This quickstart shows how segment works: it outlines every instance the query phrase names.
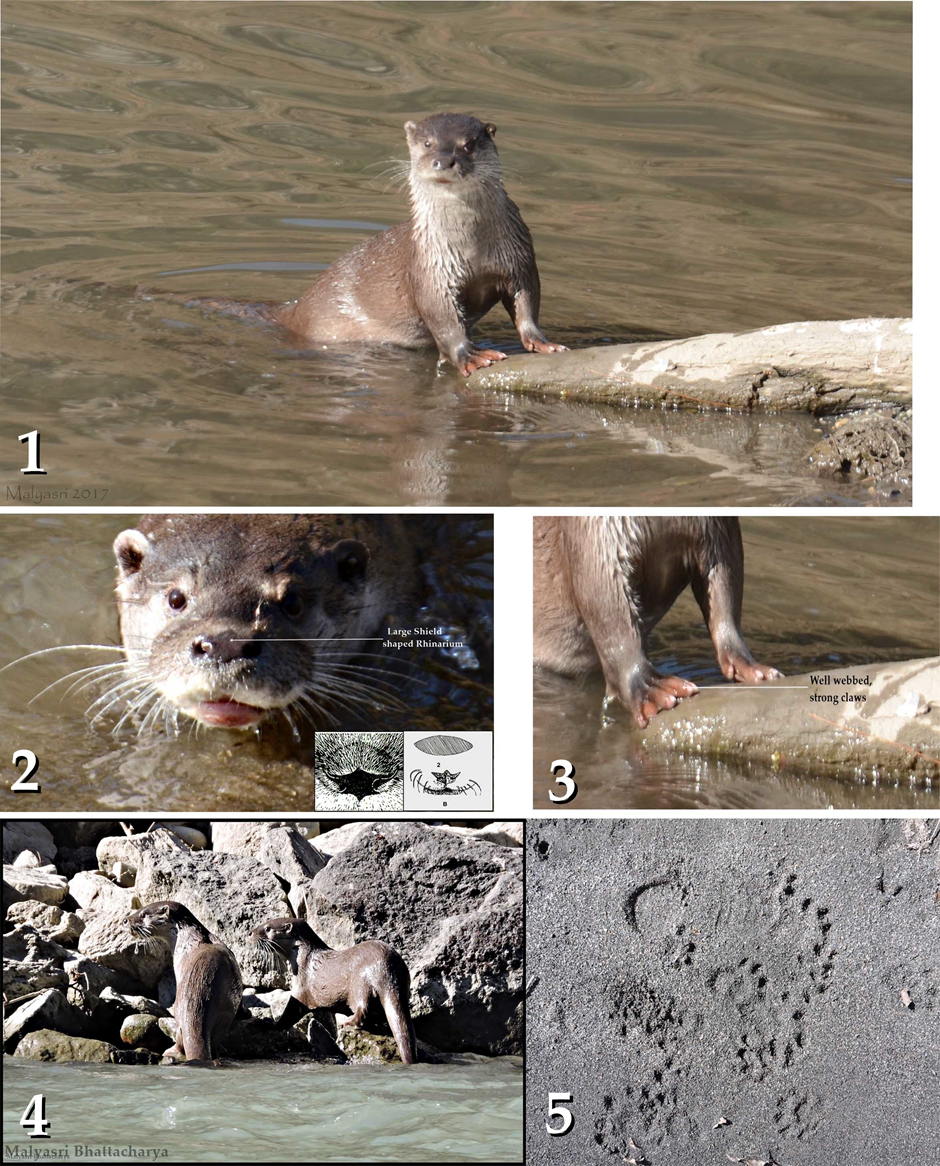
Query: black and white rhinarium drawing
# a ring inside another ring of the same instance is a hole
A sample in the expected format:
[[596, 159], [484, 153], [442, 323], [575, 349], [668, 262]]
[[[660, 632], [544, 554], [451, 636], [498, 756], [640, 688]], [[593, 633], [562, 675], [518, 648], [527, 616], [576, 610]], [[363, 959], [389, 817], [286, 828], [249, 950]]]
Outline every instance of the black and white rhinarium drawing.
[[[461, 770], [453, 772], [440, 760], [437, 765], [432, 765], [428, 775], [421, 769], [413, 769], [410, 775], [411, 785], [419, 792], [433, 796], [437, 795], [459, 796], [464, 794], [479, 795], [482, 791], [479, 783], [471, 778], [461, 779]], [[414, 748], [424, 753], [440, 758], [454, 757], [473, 748], [473, 743], [460, 737], [440, 734], [432, 736], [413, 742]]]
[[316, 805], [318, 810], [394, 810], [403, 808], [404, 772], [404, 743], [402, 733], [338, 732], [320, 732], [315, 737], [315, 761]]
[[459, 737], [441, 734], [423, 738], [413, 743], [415, 748], [425, 753], [438, 757], [446, 757], [460, 754], [473, 748], [472, 742]]

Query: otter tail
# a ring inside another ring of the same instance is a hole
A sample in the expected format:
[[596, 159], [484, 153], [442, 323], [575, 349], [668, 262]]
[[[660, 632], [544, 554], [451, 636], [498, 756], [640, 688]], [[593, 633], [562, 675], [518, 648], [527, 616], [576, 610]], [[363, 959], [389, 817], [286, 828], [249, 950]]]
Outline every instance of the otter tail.
[[393, 973], [395, 984], [386, 988], [382, 996], [382, 1002], [388, 1022], [396, 1041], [403, 1064], [414, 1064], [417, 1060], [416, 1038], [413, 1024], [410, 1014], [410, 974], [402, 958], [397, 953], [393, 953], [389, 959], [389, 968]]
[[279, 323], [282, 310], [286, 306], [278, 302], [258, 302], [238, 301], [220, 297], [200, 296], [188, 296], [183, 293], [143, 287], [137, 287], [136, 292], [140, 299], [169, 301], [191, 308], [199, 308], [208, 312], [215, 312], [247, 320]]

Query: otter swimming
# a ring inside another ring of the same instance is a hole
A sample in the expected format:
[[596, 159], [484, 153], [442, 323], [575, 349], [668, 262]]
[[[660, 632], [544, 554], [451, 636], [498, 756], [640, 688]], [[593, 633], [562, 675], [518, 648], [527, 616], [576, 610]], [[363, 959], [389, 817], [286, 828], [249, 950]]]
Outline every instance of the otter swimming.
[[165, 1055], [169, 1057], [184, 1055], [187, 1062], [214, 1060], [220, 1055], [220, 1047], [241, 1006], [243, 986], [238, 963], [230, 949], [204, 927], [186, 907], [176, 901], [159, 901], [145, 906], [125, 917], [125, 924], [132, 935], [143, 944], [162, 939], [171, 949], [177, 988], [173, 1011], [177, 1026], [177, 1042]]
[[360, 1026], [375, 1003], [381, 1004], [397, 1044], [402, 1063], [413, 1064], [417, 1058], [415, 1035], [410, 1013], [410, 973], [400, 954], [388, 945], [378, 940], [368, 940], [343, 950], [331, 950], [303, 919], [278, 918], [269, 920], [253, 928], [251, 934], [255, 944], [272, 955], [287, 961], [291, 970], [291, 995], [310, 1008], [351, 1009], [352, 1015], [345, 1023], [351, 1026]]
[[740, 630], [744, 573], [743, 547], [738, 519], [711, 517], [654, 518], [602, 517], [535, 517], [534, 543], [534, 663], [566, 675], [584, 674], [601, 667], [607, 684], [607, 700], [618, 699], [642, 728], [661, 710], [673, 707], [680, 697], [693, 695], [698, 689], [691, 681], [657, 672], [647, 657], [648, 636], [689, 583], [706, 620], [722, 673], [731, 680], [757, 682], [782, 676], [777, 669], [755, 663]]
[[434, 347], [465, 376], [506, 356], [502, 351], [478, 348], [470, 338], [470, 328], [500, 301], [504, 305], [527, 352], [552, 353], [565, 347], [550, 342], [539, 329], [540, 283], [531, 235], [518, 209], [505, 190], [495, 141], [496, 126], [468, 115], [443, 113], [404, 126], [410, 154], [411, 218], [361, 243], [333, 263], [296, 302], [284, 304], [247, 304], [211, 297], [194, 297], [186, 302], [241, 316], [258, 316], [275, 322], [307, 342], [380, 342], [415, 349]]

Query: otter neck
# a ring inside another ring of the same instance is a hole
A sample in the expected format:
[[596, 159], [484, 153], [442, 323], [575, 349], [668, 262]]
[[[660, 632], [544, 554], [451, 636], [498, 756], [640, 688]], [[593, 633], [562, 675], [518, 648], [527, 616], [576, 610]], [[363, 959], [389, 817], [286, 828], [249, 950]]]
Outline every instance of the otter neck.
[[496, 176], [466, 180], [460, 185], [460, 194], [448, 186], [431, 184], [412, 172], [410, 188], [413, 221], [416, 232], [432, 245], [436, 241], [451, 243], [462, 242], [484, 226], [489, 231], [504, 218], [509, 207], [509, 198], [500, 178]]
[[324, 959], [332, 952], [326, 945], [317, 947], [306, 937], [299, 937], [290, 950], [289, 959], [292, 973], [302, 979], [306, 979], [308, 973], [316, 973]]
[[169, 941], [175, 969], [190, 951], [202, 944], [211, 944], [217, 942], [208, 930], [195, 920], [182, 920], [171, 924], [169, 931]]

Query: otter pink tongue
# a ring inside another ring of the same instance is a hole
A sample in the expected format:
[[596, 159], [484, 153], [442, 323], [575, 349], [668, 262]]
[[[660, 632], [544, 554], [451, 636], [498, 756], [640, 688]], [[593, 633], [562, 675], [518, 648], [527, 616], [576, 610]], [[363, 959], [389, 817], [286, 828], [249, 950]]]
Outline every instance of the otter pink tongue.
[[208, 724], [229, 727], [242, 727], [253, 723], [262, 717], [265, 710], [229, 699], [221, 699], [212, 701], [204, 701], [195, 706], [194, 712], [201, 721]]

